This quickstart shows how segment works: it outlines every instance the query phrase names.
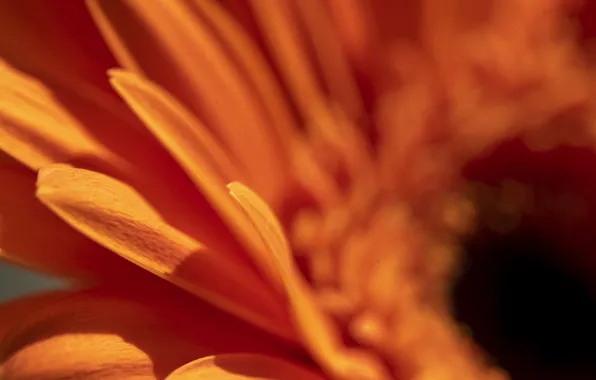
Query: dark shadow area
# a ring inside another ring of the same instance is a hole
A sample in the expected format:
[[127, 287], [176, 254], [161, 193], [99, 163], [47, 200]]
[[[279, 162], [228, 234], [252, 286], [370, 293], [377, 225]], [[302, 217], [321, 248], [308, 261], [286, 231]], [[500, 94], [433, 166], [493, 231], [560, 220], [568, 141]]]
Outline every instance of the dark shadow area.
[[518, 231], [506, 236], [482, 231], [470, 240], [466, 246], [468, 260], [464, 273], [454, 288], [454, 306], [456, 318], [471, 328], [475, 340], [493, 357], [497, 364], [509, 371], [513, 379], [519, 380], [528, 379], [596, 379], [596, 323], [596, 299], [582, 282], [556, 259], [565, 255], [564, 248], [555, 245], [545, 236], [529, 231]]
[[[488, 229], [481, 219], [479, 230], [464, 243], [467, 259], [461, 276], [454, 288], [453, 303], [455, 318], [469, 327], [475, 340], [493, 358], [494, 362], [508, 371], [514, 380], [571, 380], [596, 379], [596, 274], [596, 265], [593, 253], [596, 206], [596, 156], [591, 148], [561, 146], [547, 151], [534, 151], [519, 140], [510, 140], [503, 143], [468, 165], [463, 172], [467, 179], [484, 183], [496, 189], [505, 180], [517, 181], [532, 191], [531, 207], [523, 211], [519, 225], [512, 232], [499, 234]], [[578, 201], [581, 206], [577, 209], [561, 201], [566, 196]], [[480, 209], [480, 214], [490, 213], [494, 211]], [[496, 205], [482, 206], [498, 210]]]
[[[225, 313], [164, 281], [148, 278], [143, 280], [135, 279], [128, 283], [116, 282], [111, 285], [74, 293], [26, 317], [17, 325], [12, 327], [0, 343], [0, 363], [10, 359], [16, 352], [21, 352], [19, 367], [41, 348], [51, 350], [53, 357], [62, 355], [63, 360], [50, 364], [42, 357], [36, 364], [41, 372], [51, 367], [55, 378], [100, 378], [110, 378], [119, 377], [124, 373], [163, 380], [176, 368], [196, 359], [210, 355], [239, 352], [287, 355], [294, 355], [296, 351], [260, 330]], [[81, 358], [85, 358], [94, 365], [79, 366]], [[113, 355], [113, 350], [121, 350], [121, 356]], [[7, 372], [13, 364], [9, 362], [6, 367]], [[33, 365], [31, 373], [39, 370]], [[61, 344], [51, 343], [61, 340]], [[23, 355], [29, 349], [34, 350]]]

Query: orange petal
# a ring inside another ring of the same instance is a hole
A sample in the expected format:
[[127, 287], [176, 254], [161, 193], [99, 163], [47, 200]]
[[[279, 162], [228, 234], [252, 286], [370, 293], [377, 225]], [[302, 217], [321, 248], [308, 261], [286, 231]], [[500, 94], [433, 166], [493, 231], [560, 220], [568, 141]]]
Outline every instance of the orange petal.
[[342, 41], [342, 45], [353, 62], [361, 69], [365, 68], [375, 58], [371, 53], [372, 43], [376, 41], [377, 37], [377, 26], [373, 17], [370, 3], [357, 0], [328, 0], [329, 6], [333, 17], [334, 25], [333, 25]]
[[381, 380], [390, 378], [381, 362], [374, 356], [365, 352], [345, 347], [340, 339], [339, 332], [329, 317], [318, 307], [309, 287], [294, 265], [292, 254], [281, 225], [269, 208], [256, 194], [242, 184], [233, 183], [228, 186], [231, 194], [243, 208], [261, 235], [271, 255], [275, 258], [295, 321], [304, 342], [316, 360], [333, 376], [340, 379], [347, 379], [356, 378], [360, 379]]
[[[139, 190], [155, 206], [168, 222], [187, 233], [210, 242], [232, 240], [222, 223], [199, 224], [194, 215], [205, 215], [214, 216], [214, 212], [204, 199], [197, 196], [196, 189], [179, 166], [139, 122], [122, 101], [114, 103], [96, 93], [84, 83], [76, 83], [75, 87], [68, 88], [55, 84], [42, 83], [7, 66], [3, 66], [0, 60], [0, 148], [35, 170], [54, 163], [75, 163], [79, 167], [95, 170], [125, 180]], [[176, 197], [171, 196], [173, 190], [177, 193]]]
[[290, 2], [270, 0], [249, 2], [254, 10], [263, 34], [272, 52], [273, 57], [303, 118], [308, 119], [312, 104], [324, 104], [324, 98], [320, 88], [308, 54], [305, 47], [305, 42], [300, 33], [296, 16]]
[[228, 159], [223, 151], [199, 122], [180, 104], [163, 90], [133, 74], [117, 71], [112, 71], [112, 82], [115, 88], [129, 104], [149, 128], [186, 170], [189, 175], [224, 219], [250, 249], [257, 263], [262, 264], [265, 271], [271, 275], [277, 272], [269, 257], [262, 248], [260, 238], [254, 233], [254, 229], [243, 213], [229, 197], [225, 188], [226, 183], [238, 177], [237, 170], [233, 162]]
[[24, 75], [4, 64], [0, 61], [0, 148], [33, 169], [37, 169], [55, 162], [64, 162], [75, 157], [94, 157], [99, 161], [118, 167], [125, 164], [108, 149], [97, 142], [93, 137], [56, 99], [53, 93], [41, 83], [30, 77]]
[[40, 379], [49, 380], [82, 378], [87, 379], [163, 379], [175, 369], [197, 357], [239, 351], [255, 353], [290, 355], [285, 347], [261, 332], [191, 296], [186, 295], [165, 283], [148, 283], [144, 284], [120, 283], [117, 288], [99, 288], [66, 295], [58, 302], [50, 303], [15, 322], [4, 336], [0, 345], [0, 360], [3, 379]]
[[234, 178], [242, 178], [236, 163], [213, 137], [210, 131], [181, 104], [163, 89], [145, 79], [134, 74], [121, 70], [113, 70], [109, 72], [111, 79], [110, 83], [157, 138], [169, 149], [171, 153], [189, 173], [193, 177], [200, 177], [200, 173], [207, 171], [213, 172], [214, 176], [225, 183]]
[[[125, 178], [139, 188], [171, 223], [185, 232], [205, 239], [226, 241], [231, 240], [222, 223], [211, 223], [207, 226], [197, 223], [196, 215], [215, 215], [204, 199], [198, 197], [195, 189], [184, 173], [159, 144], [145, 131], [141, 133], [131, 127], [128, 118], [116, 109], [105, 108], [93, 98], [89, 99], [60, 87], [51, 89], [34, 79], [0, 63], [0, 149], [36, 170], [54, 163], [75, 162], [79, 166], [90, 168], [121, 178]], [[91, 93], [82, 88], [83, 95], [87, 96]], [[172, 191], [176, 191], [177, 197], [171, 197]], [[81, 253], [72, 250], [71, 255]], [[21, 254], [21, 250], [10, 253]], [[133, 121], [135, 115], [129, 114]]]
[[296, 2], [297, 7], [307, 28], [308, 36], [315, 48], [317, 61], [320, 67], [330, 93], [330, 97], [340, 104], [345, 112], [353, 119], [360, 118], [363, 111], [363, 106], [354, 76], [348, 63], [347, 57], [336, 30], [332, 22], [330, 11], [324, 2], [316, 0], [304, 0]]
[[292, 338], [292, 329], [278, 296], [272, 290], [236, 252], [216, 251], [165, 223], [152, 207], [140, 195], [127, 185], [114, 179], [94, 172], [62, 166], [53, 166], [41, 171], [38, 180], [38, 198], [65, 221], [95, 241], [141, 267], [182, 287], [216, 305], [269, 331], [288, 338]]
[[190, 380], [211, 379], [215, 380], [219, 379], [224, 380], [302, 380], [324, 380], [324, 377], [311, 371], [296, 363], [293, 363], [283, 359], [263, 355], [251, 354], [224, 354], [222, 355], [212, 356], [199, 359], [189, 363], [179, 368], [167, 377], [166, 380]]
[[254, 42], [238, 21], [232, 16], [217, 2], [194, 0], [194, 4], [206, 19], [210, 21], [224, 44], [235, 54], [237, 63], [247, 72], [247, 80], [252, 82], [255, 90], [265, 106], [270, 117], [284, 144], [288, 144], [292, 139], [294, 134], [298, 132], [298, 127], [291, 113], [290, 106], [286, 100], [282, 90], [265, 58]]
[[[124, 5], [109, 1], [91, 3], [91, 10], [104, 28], [106, 35], [117, 34], [130, 52], [128, 56], [133, 58], [144, 74], [167, 89], [200, 114], [208, 126], [221, 140], [243, 167], [244, 171], [257, 190], [265, 194], [267, 198], [279, 196], [286, 177], [283, 165], [285, 158], [279, 139], [260, 103], [254, 100], [254, 95], [248, 84], [213, 34], [182, 0], [158, 1], [128, 0]], [[108, 26], [104, 20], [112, 21]], [[144, 38], [148, 33], [152, 38]], [[263, 177], [262, 172], [270, 173]]]
[[35, 198], [35, 174], [0, 153], [0, 258], [43, 272], [62, 277], [90, 280], [97, 280], [130, 275], [140, 271], [136, 267], [83, 236], [58, 218]]

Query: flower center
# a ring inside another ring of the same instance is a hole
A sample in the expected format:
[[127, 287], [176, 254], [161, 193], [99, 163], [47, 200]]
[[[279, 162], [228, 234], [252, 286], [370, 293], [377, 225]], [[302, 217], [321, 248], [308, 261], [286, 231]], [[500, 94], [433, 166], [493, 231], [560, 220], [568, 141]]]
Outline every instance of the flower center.
[[[464, 170], [465, 179], [444, 194], [436, 194], [422, 203], [404, 202], [374, 187], [374, 173], [360, 189], [356, 185], [342, 201], [325, 210], [301, 210], [294, 222], [292, 241], [297, 253], [302, 253], [306, 267], [305, 273], [312, 285], [320, 304], [344, 331], [346, 344], [362, 347], [385, 362], [396, 378], [442, 378], [505, 379], [502, 368], [515, 378], [573, 379], [595, 378], [596, 368], [592, 363], [596, 351], [590, 343], [596, 338], [596, 287], [593, 283], [590, 248], [590, 195], [596, 192], [586, 180], [596, 169], [590, 166], [595, 160], [592, 152], [582, 148], [558, 148], [548, 153], [537, 153], [507, 142], [504, 149], [487, 158], [474, 161]], [[564, 165], [553, 165], [563, 159]]]
[[596, 337], [596, 289], [593, 278], [595, 266], [591, 251], [593, 192], [590, 176], [596, 161], [591, 149], [560, 147], [541, 152], [534, 152], [515, 142], [506, 142], [488, 157], [470, 164], [466, 176], [482, 180], [472, 185], [479, 213], [477, 230], [463, 242], [466, 255], [460, 278], [456, 281], [453, 292], [454, 316], [470, 329], [474, 339], [494, 360], [495, 364], [507, 370], [513, 379], [596, 379], [595, 348], [593, 342]]
[[332, 316], [345, 333], [346, 344], [364, 348], [384, 361], [396, 378], [452, 378], [501, 379], [501, 373], [485, 365], [475, 346], [451, 317], [449, 291], [459, 259], [458, 236], [469, 229], [474, 212], [473, 205], [461, 194], [449, 194], [415, 211], [412, 207], [378, 190], [347, 198], [346, 203], [322, 212], [302, 211], [297, 218], [293, 230], [293, 244], [297, 251], [305, 253], [307, 264], [306, 276], [310, 281], [322, 307]]

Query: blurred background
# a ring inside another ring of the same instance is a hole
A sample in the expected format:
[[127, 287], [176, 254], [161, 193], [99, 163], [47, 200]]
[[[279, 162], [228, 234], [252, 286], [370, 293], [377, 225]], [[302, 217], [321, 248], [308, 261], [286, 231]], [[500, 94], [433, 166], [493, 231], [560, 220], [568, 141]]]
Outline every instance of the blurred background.
[[0, 260], [0, 302], [4, 302], [18, 297], [50, 289], [56, 289], [66, 286], [60, 280], [45, 276], [40, 275], [9, 264]]

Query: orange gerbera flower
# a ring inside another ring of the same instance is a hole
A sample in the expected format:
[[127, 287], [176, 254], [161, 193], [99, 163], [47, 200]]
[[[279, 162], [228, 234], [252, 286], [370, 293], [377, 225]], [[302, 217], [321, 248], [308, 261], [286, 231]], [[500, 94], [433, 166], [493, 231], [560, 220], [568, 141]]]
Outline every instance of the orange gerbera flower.
[[[563, 222], [558, 242], [572, 244], [571, 232], [589, 223], [580, 216], [596, 204], [584, 172], [559, 170], [548, 181], [536, 173], [548, 159], [536, 159], [534, 151], [564, 144], [594, 146], [593, 75], [587, 29], [581, 39], [570, 16], [578, 5], [568, 0], [497, 1], [223, 0], [101, 0], [50, 2], [29, 0], [0, 2], [0, 206], [2, 217], [2, 258], [75, 281], [76, 289], [14, 301], [0, 308], [0, 356], [3, 379], [199, 379], [506, 379], [507, 373], [487, 360], [493, 346], [485, 336], [476, 343], [452, 316], [452, 292], [463, 242], [482, 246], [479, 232], [491, 229], [502, 233], [527, 224], [551, 233], [553, 217], [534, 220], [528, 198], [546, 184], [550, 195], [565, 197]], [[569, 255], [569, 266], [588, 279], [594, 266], [589, 254]], [[581, 168], [593, 154], [573, 149], [546, 153], [569, 158], [569, 167]], [[587, 8], [579, 19], [591, 19]], [[486, 158], [496, 145], [509, 141]]]

